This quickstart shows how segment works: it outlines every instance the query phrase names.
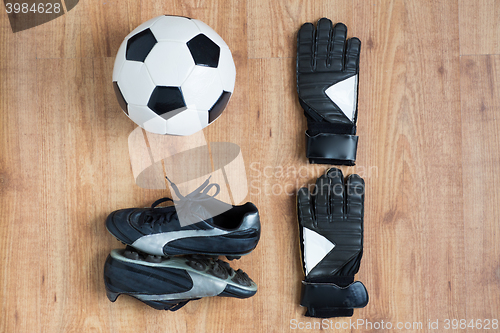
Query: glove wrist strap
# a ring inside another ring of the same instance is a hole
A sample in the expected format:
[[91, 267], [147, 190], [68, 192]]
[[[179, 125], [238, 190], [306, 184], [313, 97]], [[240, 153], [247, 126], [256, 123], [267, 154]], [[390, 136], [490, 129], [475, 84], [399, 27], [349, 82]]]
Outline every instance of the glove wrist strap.
[[368, 294], [366, 288], [361, 282], [357, 281], [345, 287], [341, 287], [333, 283], [323, 283], [302, 281], [302, 288], [301, 305], [307, 308], [306, 316], [319, 318], [342, 317], [353, 316], [353, 308], [361, 308], [366, 306], [368, 302]]
[[309, 135], [306, 131], [306, 155], [309, 159], [310, 163], [319, 164], [354, 165], [357, 150], [358, 136], [354, 135], [345, 134], [323, 133], [319, 133], [313, 136]]

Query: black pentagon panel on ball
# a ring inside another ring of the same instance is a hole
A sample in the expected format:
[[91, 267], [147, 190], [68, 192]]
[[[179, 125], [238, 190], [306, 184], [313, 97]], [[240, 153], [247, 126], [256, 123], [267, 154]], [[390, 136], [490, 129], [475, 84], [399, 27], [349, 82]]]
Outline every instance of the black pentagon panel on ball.
[[127, 42], [126, 57], [127, 60], [144, 62], [145, 59], [157, 42], [157, 41], [151, 30], [148, 28], [143, 31], [138, 33], [130, 38]]
[[196, 65], [211, 67], [216, 68], [218, 67], [220, 52], [220, 47], [216, 44], [204, 34], [199, 34], [191, 39], [187, 44]]
[[218, 118], [223, 111], [227, 105], [231, 95], [231, 93], [226, 91], [223, 91], [219, 98], [212, 107], [209, 111], [209, 123], [211, 123]]
[[182, 92], [180, 87], [175, 87], [157, 86], [153, 91], [150, 98], [147, 106], [157, 114], [161, 115], [171, 111], [186, 107]]
[[124, 98], [118, 85], [116, 81], [114, 81], [113, 84], [114, 90], [119, 104], [123, 111], [128, 115], [128, 107], [127, 109], [128, 104]]

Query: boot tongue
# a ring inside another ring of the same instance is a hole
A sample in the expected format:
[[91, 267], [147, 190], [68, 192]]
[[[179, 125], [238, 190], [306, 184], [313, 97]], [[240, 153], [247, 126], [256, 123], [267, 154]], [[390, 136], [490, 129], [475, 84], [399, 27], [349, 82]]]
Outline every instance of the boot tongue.
[[214, 225], [213, 217], [217, 216], [229, 210], [233, 207], [232, 205], [218, 200], [212, 197], [206, 196], [203, 200], [197, 201], [183, 199], [175, 201], [174, 200], [181, 227], [197, 223], [203, 221], [212, 226]]
[[205, 222], [212, 225], [213, 221], [212, 215], [209, 211], [204, 205], [196, 204], [189, 204], [187, 205], [182, 205], [177, 211], [180, 226], [182, 227], [194, 224], [201, 222]]

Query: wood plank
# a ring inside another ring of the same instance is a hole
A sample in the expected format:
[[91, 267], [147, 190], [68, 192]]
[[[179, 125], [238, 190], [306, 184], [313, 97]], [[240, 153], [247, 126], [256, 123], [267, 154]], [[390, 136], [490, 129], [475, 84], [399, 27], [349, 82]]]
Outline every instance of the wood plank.
[[358, 315], [361, 319], [390, 321], [419, 319], [415, 309], [420, 300], [416, 291], [420, 285], [419, 278], [407, 272], [411, 269], [408, 265], [418, 244], [408, 246], [409, 239], [414, 238], [414, 231], [408, 224], [408, 212], [403, 205], [404, 187], [404, 155], [405, 143], [402, 122], [408, 109], [405, 85], [407, 80], [406, 67], [407, 55], [405, 49], [405, 6], [403, 1], [360, 1], [355, 1], [353, 14], [354, 26], [361, 41], [361, 53], [359, 83], [358, 120], [358, 130], [359, 140], [357, 166], [351, 171], [364, 177], [366, 183], [364, 254], [358, 279], [366, 285], [371, 300], [366, 308], [360, 310]]
[[500, 234], [498, 225], [500, 218], [500, 194], [499, 190], [500, 180], [500, 171], [498, 167], [500, 160], [498, 152], [500, 148], [500, 121], [498, 117], [500, 109], [500, 56], [461, 56], [461, 92], [463, 152], [464, 208], [465, 232], [467, 236], [465, 240], [466, 260], [466, 281], [468, 296], [466, 307], [468, 318], [481, 319], [490, 319], [497, 318], [500, 311], [500, 288], [498, 281], [500, 274]]
[[39, 120], [36, 72], [36, 46], [33, 42], [36, 36], [33, 30], [13, 34], [7, 15], [1, 15], [0, 24], [0, 188], [0, 332], [27, 332], [40, 327], [40, 287], [44, 285], [45, 279], [40, 273], [40, 263], [38, 255], [44, 252], [41, 248], [44, 240], [40, 235], [41, 227], [40, 222], [42, 171], [39, 166], [40, 155], [36, 144], [40, 139], [43, 130], [38, 125]]
[[[296, 49], [296, 33], [302, 24], [306, 22], [312, 22], [316, 23], [320, 18], [325, 17], [331, 19], [333, 23], [340, 22], [346, 24], [348, 28], [353, 27], [353, 17], [352, 12], [353, 8], [353, 4], [352, 0], [348, 1], [334, 0], [323, 0], [319, 1], [313, 0], [306, 1], [300, 0], [285, 0], [273, 1], [247, 0], [248, 14], [248, 22], [252, 29], [249, 29], [248, 35], [249, 53], [249, 58], [290, 57], [295, 57]], [[348, 32], [348, 36], [358, 31], [352, 30]]]
[[[150, 204], [152, 199], [148, 197], [147, 192], [136, 185], [131, 171], [128, 143], [128, 135], [136, 128], [135, 124], [128, 119], [118, 105], [110, 80], [114, 62], [114, 58], [96, 58], [93, 62], [93, 99], [92, 128], [95, 138], [91, 140], [92, 152], [92, 169], [95, 177], [92, 195], [94, 206], [86, 226], [92, 230], [91, 238], [92, 242], [89, 255], [92, 259], [92, 273], [88, 276], [89, 292], [91, 296], [88, 301], [88, 307], [98, 309], [98, 313], [93, 315], [93, 325], [107, 332], [130, 332], [137, 328], [137, 321], [144, 322], [144, 314], [145, 310], [141, 303], [133, 300], [124, 301], [127, 297], [121, 297], [115, 303], [111, 303], [106, 296], [102, 278], [104, 263], [110, 251], [116, 248], [123, 248], [123, 244], [116, 240], [105, 228], [105, 220], [108, 214], [114, 210], [131, 207], [144, 207]], [[128, 309], [134, 310], [134, 315], [130, 315]], [[157, 196], [162, 194], [155, 192]]]
[[477, 1], [459, 0], [460, 45], [460, 55], [491, 54], [500, 54], [500, 1], [496, 0], [483, 0]]
[[[41, 313], [44, 329], [52, 331], [65, 331], [74, 329], [83, 324], [79, 320], [81, 313], [73, 298], [78, 294], [78, 304], [83, 307], [91, 293], [87, 290], [90, 264], [92, 245], [88, 227], [88, 217], [93, 215], [93, 206], [89, 200], [92, 196], [93, 172], [90, 146], [92, 142], [92, 88], [92, 59], [78, 60], [47, 59], [38, 61], [37, 76], [40, 80], [37, 85], [40, 104], [41, 127], [44, 131], [40, 146], [41, 159], [40, 166], [44, 170], [43, 179], [41, 222], [45, 242], [40, 260], [42, 265], [41, 274], [47, 279], [42, 291]], [[89, 316], [97, 309], [88, 308]], [[60, 68], [61, 71], [54, 73], [54, 68]]]
[[463, 198], [461, 174], [462, 152], [459, 75], [458, 22], [458, 3], [450, 1], [428, 3], [405, 1], [406, 24], [405, 35], [407, 62], [405, 95], [406, 109], [402, 118], [404, 150], [403, 206], [408, 215], [403, 219], [414, 235], [406, 240], [407, 248], [406, 274], [411, 274], [415, 276], [413, 295], [418, 295], [413, 307], [413, 314], [423, 320], [429, 319], [466, 318], [466, 313], [463, 305], [466, 300], [464, 236]]
[[259, 285], [259, 291], [254, 300], [255, 321], [258, 325], [259, 331], [264, 331], [270, 327], [276, 327], [275, 331], [287, 331], [291, 318], [301, 318], [304, 310], [299, 306], [300, 282], [303, 278], [300, 260], [299, 242], [295, 195], [297, 189], [309, 183], [325, 170], [326, 166], [313, 166], [305, 164], [305, 146], [304, 133], [306, 122], [296, 98], [294, 72], [289, 69], [294, 67], [295, 59], [254, 59], [249, 62], [250, 82], [250, 110], [256, 111], [249, 123], [253, 137], [253, 148], [250, 152], [249, 181], [251, 193], [250, 200], [258, 206], [262, 217], [263, 231], [258, 248], [252, 254], [259, 264], [253, 267], [254, 276]]

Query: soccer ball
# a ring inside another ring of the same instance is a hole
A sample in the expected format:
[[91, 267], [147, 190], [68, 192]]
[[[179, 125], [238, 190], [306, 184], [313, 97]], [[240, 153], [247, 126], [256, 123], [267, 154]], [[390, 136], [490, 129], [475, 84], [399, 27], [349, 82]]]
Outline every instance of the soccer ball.
[[129, 118], [147, 131], [159, 134], [190, 135], [207, 126], [220, 116], [227, 104], [234, 89], [236, 70], [230, 50], [221, 37], [206, 24], [198, 20], [184, 17], [163, 15], [154, 18], [142, 24], [126, 36], [119, 49], [115, 60], [113, 72], [113, 86], [120, 105]]

